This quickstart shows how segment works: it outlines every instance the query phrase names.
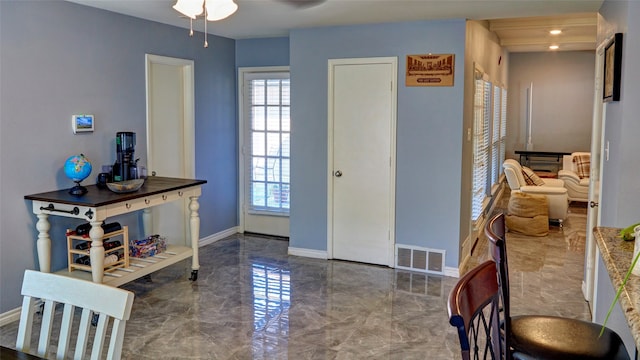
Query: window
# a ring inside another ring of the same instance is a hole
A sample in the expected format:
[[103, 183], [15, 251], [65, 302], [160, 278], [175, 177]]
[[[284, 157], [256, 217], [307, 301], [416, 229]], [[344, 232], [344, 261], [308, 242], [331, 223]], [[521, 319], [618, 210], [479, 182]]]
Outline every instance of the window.
[[490, 136], [489, 129], [491, 114], [491, 92], [492, 88], [491, 83], [483, 80], [479, 74], [475, 82], [474, 107], [473, 154], [472, 221], [476, 222], [481, 216], [484, 210], [486, 196], [487, 194], [487, 183], [489, 164], [489, 138]]
[[493, 110], [491, 136], [491, 177], [489, 185], [492, 189], [498, 182], [502, 166], [502, 162], [500, 162], [501, 129], [501, 98], [502, 100], [501, 92], [501, 88], [497, 86], [493, 86]]
[[247, 164], [250, 168], [248, 174], [249, 211], [288, 214], [290, 205], [290, 84], [289, 73], [257, 73], [248, 75], [245, 84], [249, 102], [249, 129], [246, 141], [250, 155]]
[[507, 125], [506, 127], [507, 121], [507, 90], [503, 88], [502, 91], [501, 112], [500, 117], [501, 117], [500, 124], [500, 145], [499, 168], [499, 173], [500, 175], [504, 173], [504, 169], [502, 168], [502, 164], [504, 163], [506, 155], [506, 139]]
[[477, 226], [491, 198], [497, 189], [503, 171], [502, 166], [505, 158], [506, 134], [507, 90], [495, 85], [486, 80], [486, 75], [480, 71], [476, 71], [476, 75], [474, 95], [473, 142], [472, 220]]

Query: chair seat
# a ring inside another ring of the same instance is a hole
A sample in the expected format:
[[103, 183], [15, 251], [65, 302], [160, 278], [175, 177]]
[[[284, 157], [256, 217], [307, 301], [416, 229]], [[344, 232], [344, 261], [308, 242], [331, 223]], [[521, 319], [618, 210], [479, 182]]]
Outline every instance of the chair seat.
[[515, 359], [528, 359], [532, 358], [552, 360], [559, 359], [565, 360], [578, 359], [584, 360], [595, 359], [630, 359], [620, 336], [606, 327], [604, 334], [600, 338], [601, 324], [567, 318], [547, 316], [516, 316], [511, 318], [511, 346], [524, 356], [513, 355]]

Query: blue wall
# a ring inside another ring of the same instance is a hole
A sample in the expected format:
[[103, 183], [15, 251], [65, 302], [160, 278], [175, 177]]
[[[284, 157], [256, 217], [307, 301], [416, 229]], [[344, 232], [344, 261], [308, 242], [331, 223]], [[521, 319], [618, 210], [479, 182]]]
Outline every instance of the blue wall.
[[[398, 56], [398, 80], [396, 231], [396, 243], [447, 250], [446, 266], [458, 267], [460, 206], [463, 92], [465, 35], [465, 19], [454, 20], [336, 27], [296, 30], [291, 32], [290, 38], [292, 102], [292, 169], [290, 246], [295, 248], [327, 250], [327, 74], [328, 59], [343, 58]], [[408, 87], [404, 85], [406, 54], [455, 53], [455, 85], [451, 87]]]
[[289, 37], [280, 37], [278, 38], [270, 38], [248, 39], [236, 40], [236, 67], [255, 67], [278, 66], [289, 66]]
[[[115, 156], [114, 136], [117, 131], [133, 131], [138, 134], [137, 155], [146, 162], [144, 54], [148, 53], [195, 60], [196, 150], [196, 177], [208, 180], [200, 200], [201, 237], [205, 237], [237, 226], [237, 142], [238, 136], [236, 94], [237, 67], [291, 65], [293, 133], [291, 247], [326, 250], [327, 92], [327, 60], [331, 58], [397, 56], [399, 65], [397, 149], [397, 243], [447, 250], [446, 265], [457, 267], [458, 262], [464, 61], [465, 20], [454, 20], [321, 28], [294, 31], [290, 38], [233, 40], [210, 35], [208, 49], [202, 48], [201, 33], [192, 39], [187, 36], [187, 30], [62, 1], [41, 2], [21, 1], [0, 1], [0, 78], [0, 157], [2, 164], [0, 175], [0, 314], [20, 305], [19, 291], [24, 269], [37, 269], [35, 217], [23, 195], [72, 186], [61, 172], [62, 163], [69, 155], [82, 152], [96, 165], [86, 184], [93, 183], [101, 165], [113, 163]], [[455, 87], [404, 87], [405, 55], [430, 53], [456, 54]], [[76, 220], [50, 217], [53, 252], [52, 267], [55, 271], [66, 266], [64, 229], [78, 225]], [[92, 113], [96, 116], [96, 131], [90, 134], [72, 135], [70, 123], [71, 114]], [[134, 214], [113, 220], [131, 224], [132, 236], [139, 236]]]
[[601, 221], [602, 225], [623, 228], [640, 221], [640, 183], [639, 179], [640, 159], [640, 142], [637, 137], [640, 132], [640, 122], [638, 118], [640, 111], [640, 70], [636, 65], [640, 59], [640, 43], [637, 39], [640, 34], [640, 24], [637, 20], [640, 15], [640, 2], [634, 1], [605, 1], [600, 11], [602, 17], [598, 32], [598, 39], [602, 41], [617, 32], [623, 33], [623, 49], [621, 95], [619, 102], [611, 102], [606, 104], [606, 121], [604, 135], [604, 141], [609, 143], [609, 161], [605, 160], [601, 176], [602, 186], [602, 197], [600, 205], [602, 214]]
[[[190, 59], [195, 61], [196, 159], [196, 177], [208, 180], [200, 200], [201, 238], [237, 226], [237, 143], [235, 53], [235, 40], [210, 36], [208, 49], [202, 48], [202, 33], [190, 39], [187, 30], [117, 14], [64, 1], [0, 1], [0, 51], [1, 55], [0, 124], [0, 284], [0, 313], [18, 307], [21, 301], [19, 294], [24, 269], [37, 269], [35, 217], [32, 213], [30, 202], [23, 199], [24, 195], [73, 186], [61, 171], [64, 160], [70, 155], [83, 152], [92, 161], [94, 170], [84, 184], [93, 184], [102, 164], [112, 164], [115, 160], [115, 135], [117, 131], [133, 131], [137, 133], [136, 155], [146, 162], [145, 53]], [[52, 216], [50, 234], [52, 238], [52, 269], [66, 268], [66, 251], [65, 228], [78, 226], [78, 221]], [[96, 116], [96, 131], [90, 134], [73, 135], [71, 128], [71, 115], [90, 112]], [[122, 219], [113, 219], [130, 225], [131, 238], [139, 237], [135, 215]]]

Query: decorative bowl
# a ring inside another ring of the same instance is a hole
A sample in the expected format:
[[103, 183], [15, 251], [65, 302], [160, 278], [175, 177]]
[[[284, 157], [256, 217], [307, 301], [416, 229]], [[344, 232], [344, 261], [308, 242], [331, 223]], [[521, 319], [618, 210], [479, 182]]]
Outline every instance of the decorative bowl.
[[145, 179], [133, 179], [131, 180], [117, 182], [105, 183], [108, 189], [116, 193], [126, 193], [138, 191], [144, 183]]

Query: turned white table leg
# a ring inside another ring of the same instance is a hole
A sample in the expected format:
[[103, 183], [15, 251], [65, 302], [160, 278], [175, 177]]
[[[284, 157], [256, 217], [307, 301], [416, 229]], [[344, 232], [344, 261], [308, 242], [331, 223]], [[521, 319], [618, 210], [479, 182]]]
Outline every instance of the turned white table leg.
[[200, 266], [199, 263], [199, 257], [198, 253], [199, 245], [199, 238], [200, 220], [198, 212], [199, 209], [198, 196], [191, 196], [190, 199], [189, 208], [191, 212], [190, 215], [190, 228], [191, 244], [193, 252], [192, 261], [192, 270], [198, 270]]
[[50, 230], [50, 224], [48, 220], [48, 214], [42, 213], [37, 214], [38, 220], [36, 224], [36, 228], [39, 232], [37, 242], [37, 251], [38, 255], [39, 267], [40, 271], [43, 272], [49, 273], [51, 268], [51, 242], [48, 231]]
[[152, 235], [153, 228], [152, 225], [152, 212], [151, 208], [144, 208], [142, 214], [143, 229], [144, 233], [143, 236], [146, 237]]
[[92, 241], [90, 251], [90, 257], [92, 273], [92, 278], [93, 282], [99, 283], [103, 283], [104, 264], [105, 250], [104, 252], [103, 241], [104, 231], [101, 226], [103, 221], [92, 221], [91, 224], [92, 226], [89, 234]]

